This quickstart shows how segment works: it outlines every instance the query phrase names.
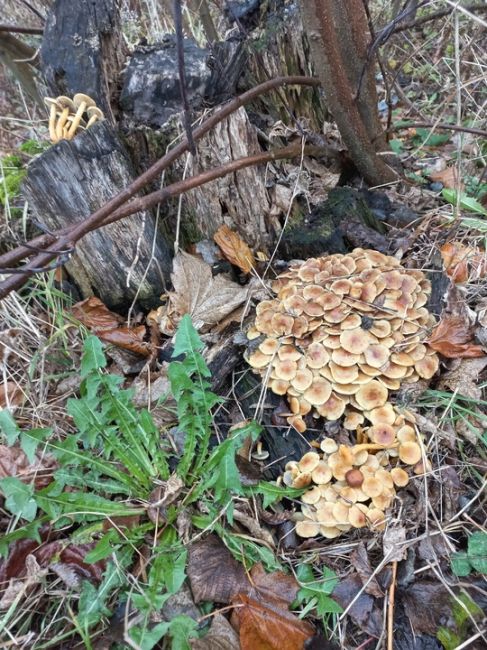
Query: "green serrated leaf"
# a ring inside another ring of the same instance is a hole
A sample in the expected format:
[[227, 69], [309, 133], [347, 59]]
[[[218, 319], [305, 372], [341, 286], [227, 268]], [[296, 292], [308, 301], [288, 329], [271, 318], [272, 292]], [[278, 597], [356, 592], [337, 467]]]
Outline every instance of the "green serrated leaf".
[[86, 377], [91, 371], [106, 367], [107, 362], [103, 350], [103, 343], [95, 336], [91, 335], [86, 338], [83, 348], [83, 355], [81, 361], [80, 374], [82, 378]]
[[487, 574], [487, 534], [481, 531], [477, 531], [470, 535], [468, 541], [468, 549], [467, 553], [469, 562], [476, 571], [483, 574]]
[[459, 577], [464, 577], [469, 575], [471, 571], [471, 565], [467, 553], [463, 551], [455, 553], [451, 554], [451, 564], [452, 570], [455, 575]]
[[11, 513], [31, 522], [35, 519], [37, 511], [37, 504], [34, 495], [34, 489], [32, 485], [26, 484], [21, 481], [16, 477], [8, 477], [0, 480], [0, 489], [5, 497], [5, 506]]
[[487, 216], [487, 210], [475, 199], [466, 195], [465, 193], [461, 193], [458, 200], [458, 192], [453, 189], [444, 188], [442, 191], [443, 198], [452, 205], [456, 206], [459, 199], [459, 206], [464, 210], [477, 213], [482, 215]]
[[18, 426], [10, 412], [6, 410], [0, 410], [0, 432], [4, 435], [9, 446], [13, 445], [17, 440], [21, 432]]

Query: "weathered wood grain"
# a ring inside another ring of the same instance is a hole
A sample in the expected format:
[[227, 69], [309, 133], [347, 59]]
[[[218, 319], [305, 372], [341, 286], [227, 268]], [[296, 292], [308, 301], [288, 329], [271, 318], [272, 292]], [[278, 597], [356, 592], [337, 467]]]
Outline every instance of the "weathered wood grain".
[[[82, 220], [129, 184], [133, 179], [130, 160], [113, 128], [105, 121], [96, 124], [88, 130], [79, 134], [71, 141], [64, 140], [50, 148], [29, 165], [27, 177], [23, 185], [23, 193], [36, 219], [53, 231]], [[111, 308], [118, 309], [128, 305], [136, 295], [141, 304], [149, 306], [156, 303], [165, 286], [165, 278], [169, 278], [170, 256], [168, 248], [162, 236], [156, 232], [153, 215], [145, 211], [86, 235], [78, 244], [67, 269], [85, 297], [96, 294]]]

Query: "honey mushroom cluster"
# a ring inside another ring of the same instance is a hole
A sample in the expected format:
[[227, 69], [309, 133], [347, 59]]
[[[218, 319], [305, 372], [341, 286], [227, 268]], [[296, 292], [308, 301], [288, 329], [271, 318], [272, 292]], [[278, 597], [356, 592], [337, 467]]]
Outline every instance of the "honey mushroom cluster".
[[[70, 140], [74, 137], [79, 130], [83, 130], [89, 128], [96, 122], [104, 119], [104, 114], [96, 105], [95, 101], [87, 95], [79, 93], [74, 95], [73, 99], [66, 96], [60, 96], [56, 98], [45, 97], [44, 102], [49, 108], [49, 134], [52, 142], [56, 143], [63, 139]], [[84, 114], [87, 119], [83, 119]]]
[[438, 369], [439, 361], [435, 352], [424, 344], [428, 328], [436, 322], [425, 307], [431, 288], [422, 271], [406, 269], [393, 257], [371, 250], [357, 248], [350, 253], [310, 259], [278, 276], [271, 286], [276, 298], [262, 301], [257, 305], [255, 322], [246, 335], [251, 340], [256, 340], [257, 346], [247, 357], [248, 363], [274, 393], [287, 397], [290, 411], [287, 415], [287, 422], [301, 433], [307, 428], [304, 418], [307, 414], [337, 421], [345, 412], [347, 427], [364, 420], [362, 414], [384, 406], [388, 401], [389, 391], [399, 389], [401, 383], [431, 378]]
[[312, 451], [305, 454], [299, 462], [291, 461], [286, 466], [283, 481], [289, 487], [301, 488], [310, 487], [301, 497], [302, 505], [301, 512], [297, 514], [296, 533], [302, 537], [313, 537], [319, 535], [332, 539], [352, 529], [367, 527], [374, 530], [383, 530], [386, 522], [385, 510], [392, 505], [397, 489], [404, 487], [409, 483], [411, 473], [419, 475], [430, 469], [429, 464], [423, 462], [421, 449], [414, 426], [414, 417], [406, 411], [403, 415], [389, 405], [394, 417], [393, 424], [376, 424], [360, 430], [360, 435], [365, 442], [351, 446], [339, 445], [331, 438], [325, 438], [320, 445], [321, 453]]

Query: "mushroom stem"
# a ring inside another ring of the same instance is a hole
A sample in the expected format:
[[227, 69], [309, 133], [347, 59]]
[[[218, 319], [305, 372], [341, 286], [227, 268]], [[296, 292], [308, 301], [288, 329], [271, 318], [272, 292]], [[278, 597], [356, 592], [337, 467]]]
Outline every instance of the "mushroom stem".
[[64, 127], [67, 121], [70, 112], [70, 108], [66, 106], [63, 109], [59, 117], [56, 128], [56, 135], [59, 140], [65, 138], [64, 131]]
[[72, 139], [75, 134], [78, 127], [81, 121], [82, 116], [87, 106], [87, 102], [81, 102], [77, 110], [70, 127], [69, 127], [67, 135], [68, 135], [68, 139]]

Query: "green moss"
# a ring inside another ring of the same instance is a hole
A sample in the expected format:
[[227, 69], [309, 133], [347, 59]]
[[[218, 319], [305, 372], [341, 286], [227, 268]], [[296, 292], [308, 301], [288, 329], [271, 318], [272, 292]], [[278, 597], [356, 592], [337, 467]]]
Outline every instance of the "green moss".
[[34, 140], [27, 140], [18, 147], [20, 154], [11, 154], [3, 157], [0, 161], [0, 204], [4, 206], [9, 205], [11, 216], [17, 216], [23, 213], [21, 209], [13, 205], [20, 195], [21, 184], [27, 172], [26, 167], [31, 157], [40, 154], [49, 144], [38, 142]]

